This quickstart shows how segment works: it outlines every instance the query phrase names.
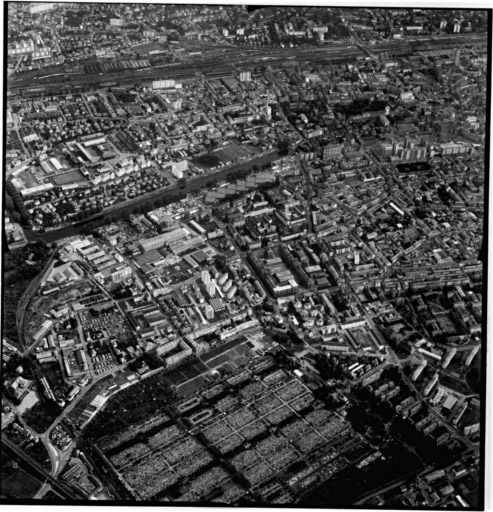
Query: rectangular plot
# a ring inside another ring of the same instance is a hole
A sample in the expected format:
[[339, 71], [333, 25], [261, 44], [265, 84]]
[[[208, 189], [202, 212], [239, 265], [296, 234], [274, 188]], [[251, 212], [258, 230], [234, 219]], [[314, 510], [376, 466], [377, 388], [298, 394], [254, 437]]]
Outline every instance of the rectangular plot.
[[313, 396], [310, 392], [303, 394], [296, 397], [289, 402], [289, 405], [296, 411], [300, 411], [309, 406], [314, 400]]
[[197, 370], [198, 371], [201, 373], [208, 371], [208, 367], [201, 361], [196, 361], [193, 365]]
[[175, 425], [174, 425], [160, 431], [147, 439], [147, 443], [152, 449], [169, 444], [173, 441], [179, 437], [184, 433]]
[[301, 420], [298, 420], [282, 428], [282, 434], [287, 438], [291, 440], [295, 439], [303, 435], [308, 431], [311, 430], [311, 427]]
[[235, 431], [233, 429], [226, 421], [222, 420], [212, 425], [207, 427], [203, 432], [204, 436], [211, 442], [215, 443], [219, 440], [223, 439], [230, 435]]
[[237, 470], [242, 471], [246, 468], [248, 468], [262, 460], [260, 456], [256, 451], [251, 449], [252, 450], [247, 450], [243, 451], [234, 457], [230, 461], [231, 463]]
[[243, 408], [227, 416], [227, 422], [235, 429], [239, 429], [243, 427], [249, 423], [255, 420], [256, 418], [252, 411], [246, 408]]
[[239, 498], [245, 494], [246, 490], [236, 484], [230, 484], [224, 492], [220, 499], [220, 501], [225, 503], [230, 504], [234, 502]]
[[171, 383], [176, 385], [177, 384], [183, 381], [183, 376], [179, 373], [173, 372], [168, 374], [167, 373], [166, 377]]
[[217, 466], [197, 477], [189, 483], [190, 488], [193, 493], [198, 496], [202, 496], [210, 493], [213, 489], [217, 487], [224, 481], [229, 477], [225, 470]]
[[243, 442], [243, 438], [237, 434], [233, 434], [225, 439], [220, 441], [214, 445], [219, 451], [222, 455], [240, 446]]
[[263, 457], [268, 458], [272, 452], [276, 452], [278, 450], [282, 449], [287, 443], [286, 439], [275, 435], [269, 437], [256, 444], [255, 448], [258, 453]]
[[280, 423], [294, 415], [294, 413], [289, 407], [285, 405], [266, 415], [263, 419], [272, 425], [276, 425]]
[[216, 384], [209, 388], [202, 391], [201, 395], [205, 398], [207, 399], [211, 399], [219, 395], [224, 391], [225, 387], [221, 384]]
[[298, 455], [293, 449], [289, 447], [285, 447], [275, 452], [271, 453], [267, 459], [269, 463], [274, 469], [279, 470], [283, 469], [293, 462], [298, 459]]
[[237, 432], [247, 440], [250, 440], [263, 433], [267, 431], [267, 426], [261, 421], [257, 421], [253, 423], [251, 423]]
[[208, 464], [213, 461], [212, 457], [206, 450], [202, 450], [184, 459], [178, 464], [174, 467], [174, 471], [176, 471], [178, 475], [183, 476], [187, 476], [191, 475]]
[[185, 383], [181, 384], [177, 387], [177, 395], [181, 397], [188, 395], [194, 392], [199, 389], [204, 385], [206, 381], [203, 376], [199, 376]]
[[298, 380], [293, 380], [281, 388], [276, 390], [276, 394], [285, 401], [289, 401], [302, 394], [306, 393], [306, 389]]
[[274, 474], [272, 469], [267, 462], [263, 461], [262, 462], [248, 470], [244, 474], [245, 478], [249, 481], [252, 486], [258, 484], [262, 482]]
[[316, 432], [312, 430], [312, 431], [306, 433], [302, 436], [297, 439], [293, 440], [293, 443], [299, 448], [301, 452], [306, 453], [311, 451], [325, 442], [323, 438]]
[[105, 442], [99, 445], [105, 454], [110, 454], [111, 456], [110, 450], [117, 451], [118, 447], [124, 443], [129, 442], [137, 436], [138, 434], [147, 432], [152, 429], [169, 421], [170, 417], [163, 413], [162, 413], [135, 424], [129, 425], [128, 428], [116, 436], [116, 438]]
[[266, 389], [262, 383], [258, 381], [256, 381], [247, 385], [240, 390], [240, 394], [245, 400], [249, 400], [253, 398], [262, 394]]
[[209, 361], [208, 362], [209, 366], [214, 368], [219, 366], [229, 361], [229, 357], [228, 354], [223, 354]]
[[182, 374], [189, 379], [191, 379], [195, 377], [200, 374], [200, 371], [193, 367], [188, 367], [182, 370]]
[[264, 383], [265, 384], [269, 387], [276, 387], [285, 382], [290, 378], [283, 370], [276, 370], [268, 375], [262, 379]]
[[110, 460], [116, 468], [120, 468], [127, 465], [132, 463], [145, 455], [151, 451], [148, 446], [142, 443], [138, 443], [109, 458]]
[[253, 404], [253, 406], [258, 412], [262, 416], [271, 412], [282, 405], [282, 403], [273, 393], [269, 393], [264, 395]]
[[167, 488], [174, 484], [178, 481], [178, 475], [171, 470], [167, 470], [160, 472], [154, 472], [149, 478], [144, 480], [137, 485], [137, 489], [140, 495], [144, 499], [150, 499]]
[[166, 450], [160, 452], [160, 455], [171, 465], [173, 465], [191, 454], [198, 452], [202, 450], [202, 446], [196, 441], [192, 438], [188, 438], [180, 443], [172, 446]]
[[214, 406], [217, 411], [222, 412], [226, 412], [234, 410], [234, 409], [240, 405], [240, 401], [239, 398], [232, 395], [227, 395], [227, 396], [219, 400]]
[[[18, 498], [26, 498], [30, 499], [34, 497], [43, 484], [21, 468], [17, 468], [11, 476], [7, 478], [2, 478], [2, 491]], [[5, 455], [2, 451], [2, 457]]]
[[313, 425], [319, 427], [317, 426], [323, 425], [334, 419], [340, 419], [329, 411], [325, 409], [317, 409], [304, 417], [309, 423]]
[[164, 471], [169, 469], [168, 465], [164, 459], [158, 455], [152, 455], [150, 458], [138, 465], [129, 467], [129, 468], [122, 472], [122, 476], [132, 488], [137, 489], [142, 488], [144, 489], [149, 486], [159, 472]]

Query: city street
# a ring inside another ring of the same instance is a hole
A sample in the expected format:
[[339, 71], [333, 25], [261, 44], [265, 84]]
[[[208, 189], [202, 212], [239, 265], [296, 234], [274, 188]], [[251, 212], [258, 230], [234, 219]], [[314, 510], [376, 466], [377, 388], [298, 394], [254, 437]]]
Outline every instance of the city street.
[[175, 4], [12, 2], [5, 5], [6, 132], [5, 185], [6, 330], [2, 347], [2, 441], [7, 461], [2, 467], [2, 499], [16, 505], [30, 498], [55, 504], [60, 500], [109, 500], [111, 504], [148, 503], [317, 508], [380, 507], [384, 509], [484, 509], [484, 367], [487, 333], [485, 259], [492, 11], [486, 7], [444, 8]]

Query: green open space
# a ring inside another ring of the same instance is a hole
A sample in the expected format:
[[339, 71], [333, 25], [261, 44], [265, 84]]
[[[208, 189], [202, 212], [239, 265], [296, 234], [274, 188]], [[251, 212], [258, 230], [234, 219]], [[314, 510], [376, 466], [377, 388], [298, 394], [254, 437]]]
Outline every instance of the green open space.
[[113, 435], [125, 428], [131, 423], [140, 421], [162, 410], [174, 398], [174, 394], [169, 385], [163, 373], [161, 372], [125, 389], [114, 395], [109, 399], [105, 406], [88, 425], [85, 434], [88, 439], [95, 440], [100, 438], [104, 435]]
[[178, 386], [176, 391], [177, 395], [181, 397], [191, 394], [199, 389], [207, 383], [205, 376], [200, 375]]
[[4, 294], [2, 304], [2, 336], [18, 341], [18, 336], [16, 318], [18, 303], [34, 277], [36, 277], [43, 268], [49, 256], [51, 250], [49, 246], [43, 242], [39, 241], [29, 244], [24, 247], [8, 252], [4, 252], [3, 261], [3, 286]]
[[53, 423], [62, 410], [55, 403], [42, 400], [40, 400], [24, 413], [23, 418], [28, 425], [35, 431], [41, 434], [47, 430], [49, 426]]
[[1, 455], [0, 498], [7, 498], [28, 499], [33, 498], [42, 485], [40, 481], [31, 475], [26, 471], [11, 457], [2, 448]]
[[78, 170], [75, 170], [60, 174], [52, 177], [52, 181], [58, 186], [60, 186], [80, 181], [84, 179], [84, 175]]

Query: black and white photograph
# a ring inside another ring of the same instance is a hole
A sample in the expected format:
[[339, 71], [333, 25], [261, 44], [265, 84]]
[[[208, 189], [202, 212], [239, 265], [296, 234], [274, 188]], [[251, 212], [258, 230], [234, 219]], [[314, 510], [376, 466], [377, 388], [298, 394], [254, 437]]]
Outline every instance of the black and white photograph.
[[235, 507], [265, 509], [491, 510], [491, 451], [487, 351], [487, 294], [491, 87], [492, 10], [490, 4], [389, 2], [372, 5], [362, 2], [185, 3], [169, 2], [3, 2], [2, 262], [0, 503], [14, 510], [17, 506], [168, 507]]

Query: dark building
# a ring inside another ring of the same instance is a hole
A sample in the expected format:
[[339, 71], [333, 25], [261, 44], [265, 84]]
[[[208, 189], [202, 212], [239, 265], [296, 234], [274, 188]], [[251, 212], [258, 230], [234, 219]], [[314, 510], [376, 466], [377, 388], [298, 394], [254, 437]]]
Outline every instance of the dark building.
[[439, 138], [440, 142], [447, 142], [451, 140], [454, 134], [455, 130], [455, 119], [443, 117], [441, 125]]

